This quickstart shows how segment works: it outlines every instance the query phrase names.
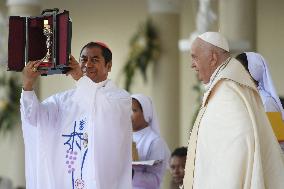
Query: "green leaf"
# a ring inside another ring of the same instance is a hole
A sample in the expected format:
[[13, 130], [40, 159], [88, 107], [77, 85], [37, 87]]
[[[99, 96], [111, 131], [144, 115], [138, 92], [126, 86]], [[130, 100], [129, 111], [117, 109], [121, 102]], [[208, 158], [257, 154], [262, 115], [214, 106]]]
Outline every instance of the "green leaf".
[[144, 23], [139, 26], [137, 31], [130, 40], [130, 51], [124, 67], [123, 68], [123, 72], [125, 79], [125, 89], [130, 91], [134, 76], [137, 73], [136, 70], [139, 70], [142, 75], [145, 83], [147, 81], [147, 72], [149, 65], [157, 62], [160, 56], [160, 40], [158, 36], [158, 33], [151, 20], [149, 19]]

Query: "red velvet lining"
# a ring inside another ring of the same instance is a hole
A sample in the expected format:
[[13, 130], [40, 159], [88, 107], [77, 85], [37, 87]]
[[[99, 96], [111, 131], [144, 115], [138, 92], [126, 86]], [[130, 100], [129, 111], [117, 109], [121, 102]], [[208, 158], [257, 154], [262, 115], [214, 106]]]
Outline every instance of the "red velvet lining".
[[66, 53], [68, 50], [68, 41], [69, 35], [68, 37], [69, 32], [68, 27], [69, 13], [66, 11], [62, 13], [57, 15], [57, 35], [58, 33], [57, 40], [58, 47], [57, 50], [57, 60], [58, 60], [57, 64], [63, 64], [61, 65], [68, 64], [68, 56], [70, 56]]
[[20, 71], [24, 68], [25, 64], [25, 59], [24, 61], [25, 53], [25, 18], [23, 18], [16, 16], [11, 16], [9, 22], [9, 30], [8, 49], [8, 70]]
[[[8, 53], [8, 70], [17, 71], [22, 71], [25, 65], [25, 55], [26, 33], [26, 24], [25, 26], [26, 19], [25, 17], [11, 16], [9, 20], [9, 30]], [[47, 54], [46, 41], [46, 37], [43, 32], [44, 19], [48, 19], [52, 31], [53, 29], [53, 16], [51, 15], [41, 17], [32, 17], [28, 18], [28, 42], [27, 40], [28, 48], [28, 61], [40, 60]], [[68, 65], [71, 38], [71, 34], [69, 34], [69, 30], [71, 26], [69, 24], [69, 11], [65, 11], [56, 16], [57, 28], [56, 32], [57, 38], [56, 44], [52, 44], [52, 48], [56, 48], [56, 65]]]

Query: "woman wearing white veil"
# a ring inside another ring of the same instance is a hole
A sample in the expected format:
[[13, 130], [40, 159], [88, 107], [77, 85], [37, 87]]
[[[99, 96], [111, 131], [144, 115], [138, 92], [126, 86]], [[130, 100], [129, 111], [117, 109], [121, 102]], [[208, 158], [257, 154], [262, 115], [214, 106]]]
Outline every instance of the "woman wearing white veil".
[[140, 161], [151, 160], [162, 160], [162, 162], [152, 166], [134, 166], [133, 189], [159, 189], [165, 172], [168, 164], [170, 155], [170, 151], [167, 145], [160, 135], [159, 125], [155, 110], [152, 102], [150, 98], [144, 95], [140, 94], [135, 94], [131, 96], [132, 98], [132, 108], [133, 112], [131, 117], [132, 119], [133, 135], [133, 139], [136, 144], [137, 149], [139, 158]]
[[284, 121], [284, 114], [283, 107], [275, 89], [272, 79], [272, 78], [269, 71], [268, 64], [263, 57], [259, 53], [251, 52], [246, 52], [241, 54], [236, 57], [244, 66], [249, 72], [251, 76], [254, 80], [256, 84], [266, 112], [279, 112], [282, 114], [282, 118]]

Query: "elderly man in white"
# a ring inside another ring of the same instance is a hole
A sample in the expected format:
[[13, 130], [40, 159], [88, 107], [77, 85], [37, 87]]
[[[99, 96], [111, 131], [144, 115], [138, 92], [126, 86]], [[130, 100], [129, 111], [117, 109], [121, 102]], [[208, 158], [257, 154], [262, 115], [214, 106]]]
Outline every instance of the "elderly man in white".
[[200, 80], [206, 85], [206, 90], [203, 97], [202, 105], [192, 130], [188, 147], [188, 153], [185, 170], [184, 185], [184, 189], [283, 189], [284, 183], [284, 163], [280, 147], [273, 132], [269, 121], [267, 117], [260, 97], [257, 89], [254, 83], [242, 65], [235, 59], [230, 56], [227, 40], [219, 32], [206, 32], [195, 39], [191, 49], [192, 66], [196, 71]]

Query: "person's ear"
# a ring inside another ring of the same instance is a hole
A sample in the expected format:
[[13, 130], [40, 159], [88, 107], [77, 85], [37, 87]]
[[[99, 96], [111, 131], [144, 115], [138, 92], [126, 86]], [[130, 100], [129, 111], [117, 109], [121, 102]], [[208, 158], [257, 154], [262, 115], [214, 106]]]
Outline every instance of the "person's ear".
[[111, 72], [112, 65], [112, 61], [109, 61], [106, 66], [107, 66], [108, 73], [109, 72]]
[[217, 67], [218, 59], [217, 53], [213, 52], [212, 51], [211, 61], [211, 65], [215, 67], [216, 65]]

